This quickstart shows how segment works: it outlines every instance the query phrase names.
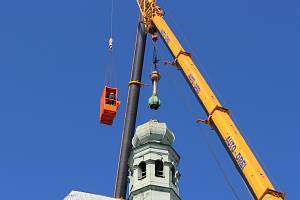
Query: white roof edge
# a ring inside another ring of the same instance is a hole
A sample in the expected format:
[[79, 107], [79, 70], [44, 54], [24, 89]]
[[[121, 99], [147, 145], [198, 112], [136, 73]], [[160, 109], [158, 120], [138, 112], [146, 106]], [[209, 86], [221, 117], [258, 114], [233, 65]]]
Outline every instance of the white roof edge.
[[93, 194], [84, 192], [76, 191], [72, 191], [68, 194], [69, 195], [65, 197], [64, 200], [116, 200], [116, 199], [100, 195]]

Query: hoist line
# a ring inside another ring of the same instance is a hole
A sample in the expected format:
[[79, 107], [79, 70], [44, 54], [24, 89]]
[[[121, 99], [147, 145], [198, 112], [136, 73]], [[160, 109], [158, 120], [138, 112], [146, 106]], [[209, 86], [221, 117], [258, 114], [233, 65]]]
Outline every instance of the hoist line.
[[[207, 147], [210, 153], [217, 165], [219, 169], [219, 170], [222, 174], [223, 178], [224, 178], [227, 185], [230, 189], [232, 193], [236, 200], [240, 200], [239, 196], [238, 196], [237, 192], [233, 186], [226, 172], [222, 166], [222, 165], [213, 148], [211, 144], [208, 140], [205, 134], [200, 134], [200, 138], [201, 136], [203, 140], [204, 140]], [[199, 127], [198, 127], [199, 129], [201, 128]]]
[[[233, 185], [230, 180], [230, 179], [222, 165], [213, 147], [213, 146], [205, 134], [200, 134], [200, 136], [204, 142], [207, 147], [208, 150], [213, 159], [216, 164], [218, 169], [222, 175], [230, 191], [236, 200], [240, 200], [239, 196]], [[198, 117], [198, 113], [194, 110], [188, 102], [186, 96], [181, 87], [179, 87], [177, 91], [180, 93], [179, 96], [188, 112], [195, 118], [197, 118]], [[176, 83], [175, 78], [172, 73], [170, 73], [171, 75], [169, 76], [174, 87], [174, 88], [179, 86]], [[200, 127], [198, 125], [197, 128], [201, 131], [202, 131]]]
[[114, 63], [113, 52], [113, 41], [114, 43], [113, 36], [113, 26], [114, 8], [114, 0], [111, 0], [111, 4], [110, 19], [110, 30], [108, 42], [108, 47], [109, 61], [107, 69], [105, 76], [106, 78], [105, 85], [109, 85], [112, 86], [117, 87], [117, 80]]
[[160, 60], [158, 58], [157, 42], [158, 41], [152, 41], [153, 49], [152, 61], [153, 67], [153, 72], [155, 69], [156, 71], [158, 67], [157, 66]]
[[[200, 66], [203, 73], [204, 73], [207, 80], [212, 87], [215, 92], [216, 93], [217, 93], [219, 97], [224, 104], [228, 105], [226, 98], [222, 94], [219, 88], [215, 83], [211, 77], [209, 75], [207, 68], [200, 61], [197, 56], [197, 54], [193, 54], [194, 59], [196, 63]], [[264, 163], [256, 149], [251, 143], [247, 142], [247, 143], [253, 152], [256, 158], [263, 167], [266, 173], [272, 181], [273, 184], [281, 191], [280, 187], [266, 164]], [[175, 30], [177, 26], [177, 31], [184, 41], [186, 46], [189, 48], [190, 52], [194, 52], [191, 44], [183, 32], [182, 32], [180, 27], [178, 23], [175, 19], [172, 8], [168, 8], [170, 9], [168, 15], [169, 13], [170, 19], [174, 24], [174, 28]], [[250, 141], [245, 133], [236, 119], [233, 114], [233, 112], [231, 112], [231, 116], [233, 119], [237, 127], [243, 134], [245, 141]], [[248, 189], [248, 187], [244, 181], [244, 183], [247, 187]], [[248, 190], [251, 195], [252, 195], [250, 191], [251, 190]]]
[[157, 68], [157, 62], [158, 64], [157, 55], [157, 49], [156, 44], [157, 43], [153, 42], [153, 56], [152, 54], [153, 58], [152, 56], [152, 61], [154, 69], [155, 71]]
[[111, 14], [110, 18], [111, 16], [110, 21], [110, 36], [112, 39], [113, 35], [113, 22], [114, 8], [114, 0], [111, 0]]
[[[204, 134], [200, 134], [200, 138], [201, 136], [203, 140], [207, 147], [209, 152], [216, 164], [226, 183], [232, 194], [236, 200], [240, 200], [239, 196], [236, 190], [230, 180], [230, 179], [222, 165], [213, 147], [213, 146], [206, 136]], [[181, 94], [180, 96], [184, 103], [186, 108], [192, 115], [193, 116], [197, 118], [198, 116], [194, 109], [191, 108], [184, 97], [185, 97], [185, 94], [180, 89]], [[187, 44], [187, 45], [192, 52], [191, 44], [190, 46], [190, 44], [185, 36], [180, 30], [177, 30]], [[174, 24], [175, 25], [177, 24], [173, 18], [172, 14], [169, 15], [172, 17], [170, 17]], [[171, 77], [173, 85], [177, 87], [176, 82], [172, 79], [175, 77]], [[214, 83], [210, 80], [211, 84], [216, 87]], [[200, 62], [201, 67], [205, 69], [205, 68]], [[199, 127], [198, 125], [198, 129], [202, 129]], [[222, 94], [221, 97], [223, 97]]]

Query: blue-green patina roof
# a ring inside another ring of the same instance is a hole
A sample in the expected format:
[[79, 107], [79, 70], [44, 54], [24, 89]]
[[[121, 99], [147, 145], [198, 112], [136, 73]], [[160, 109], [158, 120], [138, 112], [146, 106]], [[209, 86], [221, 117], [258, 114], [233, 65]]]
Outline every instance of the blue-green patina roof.
[[157, 120], [151, 120], [146, 123], [141, 125], [136, 128], [136, 132], [132, 142], [134, 148], [148, 143], [158, 143], [171, 146], [175, 138], [175, 137], [172, 131], [167, 127], [166, 123], [162, 123]]

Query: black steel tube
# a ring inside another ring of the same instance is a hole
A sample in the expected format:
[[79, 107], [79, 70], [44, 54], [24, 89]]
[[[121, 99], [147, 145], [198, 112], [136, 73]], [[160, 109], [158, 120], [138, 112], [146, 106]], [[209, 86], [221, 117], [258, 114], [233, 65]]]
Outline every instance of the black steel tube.
[[[115, 185], [114, 197], [117, 199], [126, 199], [127, 187], [128, 165], [128, 159], [132, 148], [132, 144], [131, 142], [134, 135], [138, 106], [139, 97], [140, 91], [140, 84], [130, 84], [128, 92], [126, 111], [122, 136], [120, 152], [117, 175]], [[141, 82], [142, 72], [143, 67], [144, 55], [146, 43], [146, 38], [147, 34], [145, 32], [143, 23], [139, 20], [136, 37], [136, 41], [133, 61], [130, 81], [136, 81]]]

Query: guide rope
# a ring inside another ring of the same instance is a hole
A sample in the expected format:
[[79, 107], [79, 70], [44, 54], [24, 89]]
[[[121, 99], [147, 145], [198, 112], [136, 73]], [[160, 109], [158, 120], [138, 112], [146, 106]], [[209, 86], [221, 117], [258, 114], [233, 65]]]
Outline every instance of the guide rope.
[[[221, 162], [216, 153], [213, 146], [209, 140], [206, 135], [201, 133], [200, 136], [204, 142], [212, 158], [216, 164], [218, 169], [223, 177], [228, 188], [232, 194], [235, 200], [240, 200], [240, 198], [229, 177], [221, 163]], [[198, 114], [192, 106], [188, 102], [186, 94], [184, 93], [182, 88], [178, 86], [177, 82], [176, 82], [175, 78], [171, 72], [170, 75], [171, 83], [172, 83], [174, 87], [178, 88], [179, 96], [181, 98], [179, 98], [183, 103], [183, 104], [186, 109], [190, 114], [192, 116], [195, 118], [199, 117], [198, 116]], [[198, 125], [197, 128], [198, 129], [202, 132], [201, 128]]]

